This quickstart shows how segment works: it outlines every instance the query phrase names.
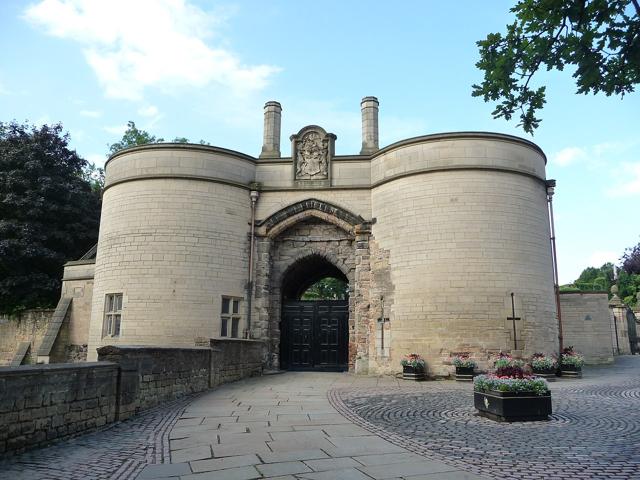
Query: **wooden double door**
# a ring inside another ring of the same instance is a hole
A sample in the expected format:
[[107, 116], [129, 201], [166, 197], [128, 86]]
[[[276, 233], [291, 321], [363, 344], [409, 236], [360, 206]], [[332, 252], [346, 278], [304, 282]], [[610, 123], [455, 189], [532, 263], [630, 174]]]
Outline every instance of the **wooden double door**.
[[281, 336], [281, 366], [286, 369], [295, 370], [342, 371], [348, 370], [348, 300], [338, 301], [284, 301], [282, 311]]

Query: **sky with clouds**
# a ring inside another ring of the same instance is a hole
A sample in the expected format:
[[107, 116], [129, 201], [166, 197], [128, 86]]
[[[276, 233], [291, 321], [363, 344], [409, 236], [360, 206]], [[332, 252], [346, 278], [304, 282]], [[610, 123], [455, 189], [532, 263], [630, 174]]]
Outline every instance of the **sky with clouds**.
[[536, 80], [547, 85], [547, 105], [541, 114], [544, 120], [532, 139], [512, 123], [491, 119], [492, 106], [470, 96], [471, 85], [483, 79], [474, 64], [479, 59], [475, 42], [511, 23], [510, 1], [477, 2], [472, 0], [385, 2], [328, 0], [321, 3], [253, 0], [229, 2], [173, 0], [47, 0], [37, 1], [3, 0], [0, 5], [0, 121], [61, 122], [71, 136], [72, 147], [88, 160], [103, 165], [109, 145], [120, 139], [128, 121], [166, 140], [181, 137], [258, 155], [262, 139], [262, 108], [265, 101], [278, 100], [283, 106], [283, 154], [288, 154], [287, 137], [307, 124], [318, 124], [337, 135], [336, 154], [358, 153], [361, 145], [359, 99], [370, 94], [379, 97], [381, 146], [421, 134], [467, 130], [504, 132], [528, 138], [539, 144], [548, 156], [547, 177], [557, 179], [555, 202], [560, 279], [563, 284], [574, 280], [583, 268], [617, 260], [625, 249], [640, 242], [640, 93], [619, 97], [576, 95], [570, 71], [542, 73]]

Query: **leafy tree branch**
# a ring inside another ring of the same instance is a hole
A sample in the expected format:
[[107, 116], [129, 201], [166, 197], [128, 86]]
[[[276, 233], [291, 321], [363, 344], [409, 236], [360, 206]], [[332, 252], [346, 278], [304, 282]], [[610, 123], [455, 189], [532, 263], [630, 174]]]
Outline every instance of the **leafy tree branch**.
[[499, 102], [492, 114], [496, 118], [511, 119], [514, 114], [519, 115], [519, 125], [528, 133], [533, 133], [542, 120], [535, 115], [546, 103], [546, 86], [531, 87], [532, 80], [541, 69], [562, 71], [567, 65], [575, 68], [573, 75], [577, 85], [577, 93], [586, 94], [624, 95], [634, 91], [636, 84], [640, 83], [640, 4], [637, 0], [589, 0], [520, 0], [511, 10], [517, 19], [508, 26], [506, 34], [492, 33], [478, 43], [481, 59], [475, 64], [484, 74], [483, 83], [473, 85], [472, 95], [483, 98], [485, 102]]

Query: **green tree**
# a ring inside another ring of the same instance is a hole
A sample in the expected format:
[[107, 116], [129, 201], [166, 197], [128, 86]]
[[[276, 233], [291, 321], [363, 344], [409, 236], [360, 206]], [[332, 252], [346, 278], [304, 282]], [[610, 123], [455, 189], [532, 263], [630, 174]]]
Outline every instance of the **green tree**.
[[129, 121], [127, 124], [127, 128], [121, 140], [109, 146], [109, 154], [112, 155], [123, 149], [135, 146], [156, 143], [164, 142], [164, 138], [158, 138], [143, 130], [138, 129], [133, 121]]
[[[123, 135], [122, 139], [118, 142], [109, 145], [109, 155], [112, 155], [123, 149], [136, 146], [157, 143], [164, 143], [164, 138], [157, 137], [144, 130], [138, 129], [133, 121], [127, 121], [127, 128]], [[185, 137], [175, 137], [172, 141], [172, 143], [189, 143], [189, 139]], [[104, 171], [96, 173], [101, 174], [102, 186], [104, 183]], [[209, 145], [211, 144], [200, 139], [199, 144], [204, 145]], [[96, 177], [100, 178], [100, 175], [93, 175]]]
[[100, 195], [86, 179], [87, 162], [68, 147], [69, 137], [59, 124], [39, 127], [0, 122], [0, 313], [15, 313], [25, 308], [53, 306], [59, 296], [63, 267], [66, 261], [77, 258], [97, 242], [100, 211]]
[[503, 117], [508, 121], [517, 112], [520, 117], [519, 125], [530, 134], [538, 127], [541, 120], [535, 114], [545, 103], [545, 86], [531, 87], [531, 80], [541, 68], [562, 70], [567, 66], [576, 67], [573, 75], [577, 84], [577, 93], [603, 93], [607, 95], [631, 93], [640, 81], [640, 0], [520, 0], [511, 10], [516, 16], [514, 23], [508, 25], [506, 34], [492, 33], [477, 43], [480, 48], [480, 59], [475, 65], [485, 73], [481, 85], [473, 85], [472, 95], [483, 97], [485, 102], [500, 102], [492, 113], [495, 118]]
[[318, 281], [312, 285], [305, 291], [301, 297], [302, 300], [343, 300], [348, 298], [348, 284], [339, 278], [327, 277]]
[[621, 259], [622, 263], [622, 268], [629, 274], [640, 274], [640, 242], [636, 246], [626, 249]]
[[599, 268], [591, 267], [585, 268], [576, 281], [568, 285], [564, 285], [559, 288], [564, 292], [587, 291], [605, 291], [609, 293], [612, 285], [617, 283], [618, 289], [618, 294], [624, 303], [630, 306], [635, 306], [637, 301], [636, 296], [640, 289], [640, 274], [627, 272], [624, 268], [617, 271], [617, 280], [614, 276], [614, 265], [611, 263], [606, 263]]

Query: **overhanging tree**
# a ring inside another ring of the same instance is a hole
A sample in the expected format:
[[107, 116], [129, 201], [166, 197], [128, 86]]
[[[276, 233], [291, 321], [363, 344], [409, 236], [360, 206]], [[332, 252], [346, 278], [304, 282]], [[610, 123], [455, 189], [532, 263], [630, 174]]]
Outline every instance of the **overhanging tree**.
[[511, 119], [514, 114], [519, 114], [519, 125], [530, 134], [539, 126], [541, 120], [535, 114], [545, 103], [545, 86], [534, 87], [531, 80], [540, 69], [553, 70], [562, 70], [567, 66], [576, 67], [573, 75], [577, 84], [577, 93], [603, 93], [607, 95], [623, 95], [634, 91], [635, 85], [640, 83], [640, 0], [521, 0], [511, 10], [516, 16], [516, 21], [508, 26], [506, 34], [492, 33], [478, 43], [481, 57], [476, 66], [484, 72], [484, 81], [479, 85], [473, 85], [472, 96], [480, 96], [487, 102], [499, 102], [492, 114], [496, 118]]
[[86, 177], [87, 162], [68, 146], [69, 138], [60, 124], [38, 127], [27, 125], [0, 122], [0, 313], [15, 313], [26, 308], [53, 306], [60, 294], [63, 265], [68, 260], [78, 258], [97, 241], [100, 212], [100, 192], [94, 190]]

